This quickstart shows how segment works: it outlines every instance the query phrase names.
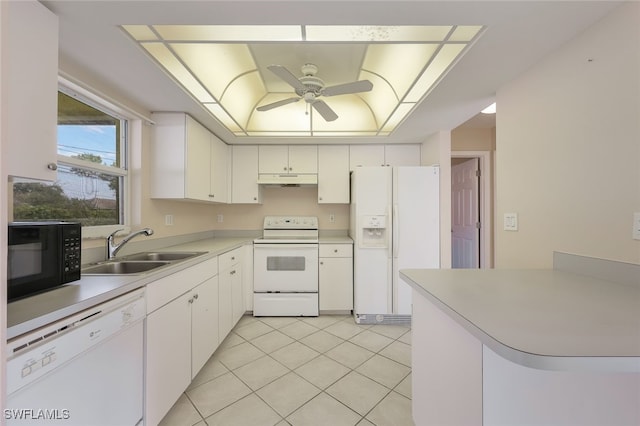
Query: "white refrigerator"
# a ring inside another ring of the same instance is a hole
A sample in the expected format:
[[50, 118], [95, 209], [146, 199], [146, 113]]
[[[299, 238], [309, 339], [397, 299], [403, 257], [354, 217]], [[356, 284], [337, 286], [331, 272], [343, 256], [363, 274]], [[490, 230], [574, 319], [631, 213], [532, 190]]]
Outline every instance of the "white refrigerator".
[[357, 323], [373, 324], [409, 322], [411, 317], [411, 288], [400, 279], [399, 271], [408, 268], [440, 268], [439, 167], [358, 167], [351, 173], [350, 235], [354, 242], [354, 315]]

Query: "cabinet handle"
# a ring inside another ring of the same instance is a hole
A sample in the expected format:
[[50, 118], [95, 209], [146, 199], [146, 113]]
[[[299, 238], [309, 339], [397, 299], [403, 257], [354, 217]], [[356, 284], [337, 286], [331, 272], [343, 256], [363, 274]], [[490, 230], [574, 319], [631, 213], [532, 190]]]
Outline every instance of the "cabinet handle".
[[210, 199], [211, 198], [214, 198], [216, 196], [213, 194], [209, 194]]
[[287, 171], [288, 168], [286, 166], [282, 169], [285, 171]]
[[257, 197], [253, 197], [253, 200], [256, 201], [257, 201]]
[[291, 167], [289, 167], [289, 171], [292, 171], [294, 169]]
[[198, 299], [199, 295], [196, 293], [193, 297], [194, 299]]
[[194, 300], [193, 296], [192, 299], [191, 297], [188, 301], [189, 304], [193, 304]]
[[321, 201], [324, 199], [321, 197], [319, 197], [319, 200]]
[[230, 270], [230, 275], [234, 275], [236, 272], [236, 270], [232, 270], [231, 272]]
[[321, 261], [320, 264], [321, 265], [323, 265], [325, 263]]
[[232, 256], [231, 260], [235, 260], [235, 258], [236, 257]]
[[334, 253], [338, 253], [338, 249], [334, 249]]
[[48, 163], [47, 166], [48, 169], [54, 171], [56, 171], [58, 167], [56, 163]]

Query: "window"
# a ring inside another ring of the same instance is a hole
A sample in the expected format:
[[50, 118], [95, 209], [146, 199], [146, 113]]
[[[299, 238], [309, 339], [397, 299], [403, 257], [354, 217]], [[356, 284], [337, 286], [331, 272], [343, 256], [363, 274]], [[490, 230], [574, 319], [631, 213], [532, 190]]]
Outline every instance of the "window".
[[127, 174], [126, 150], [127, 145], [128, 121], [124, 118], [102, 106], [98, 102], [61, 87], [58, 96], [58, 165], [57, 180], [53, 182], [42, 182], [16, 178], [13, 182], [13, 221], [56, 220], [79, 221], [85, 227], [124, 225], [124, 205]]

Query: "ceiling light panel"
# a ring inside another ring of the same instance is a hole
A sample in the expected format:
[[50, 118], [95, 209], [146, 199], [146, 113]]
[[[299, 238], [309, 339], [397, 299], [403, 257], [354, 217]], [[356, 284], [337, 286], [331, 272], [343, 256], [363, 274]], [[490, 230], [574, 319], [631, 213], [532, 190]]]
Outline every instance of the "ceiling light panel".
[[240, 76], [257, 68], [246, 44], [207, 43], [172, 43], [170, 46], [194, 76], [198, 76], [200, 81], [219, 100], [231, 82]]
[[164, 44], [155, 42], [153, 43], [141, 43], [143, 48], [171, 75], [193, 96], [201, 103], [215, 102], [215, 100], [211, 95], [200, 83], [189, 70], [187, 70], [184, 66]]
[[[335, 137], [388, 136], [428, 94], [481, 34], [484, 26], [392, 26], [276, 25], [249, 26], [245, 25], [128, 25], [121, 27], [148, 52], [174, 79], [236, 137], [260, 136], [294, 137], [307, 136]], [[296, 78], [302, 77], [301, 67], [310, 62], [318, 67], [315, 77], [323, 81], [325, 87], [350, 83], [359, 80], [369, 80], [374, 87], [369, 91], [331, 96], [319, 96], [339, 117], [333, 121], [325, 121], [307, 101], [299, 100], [264, 111], [256, 111], [256, 107], [299, 97], [292, 86], [269, 69], [270, 64], [284, 67]]]
[[452, 26], [334, 26], [330, 25], [324, 26], [318, 26], [308, 25], [305, 27], [306, 33], [306, 41], [325, 42], [346, 42], [350, 41], [367, 42], [406, 42], [443, 41], [451, 30]]
[[302, 41], [302, 27], [289, 25], [180, 25], [154, 25], [153, 27], [160, 35], [164, 40], [173, 41], [206, 41], [213, 42], [236, 41]]

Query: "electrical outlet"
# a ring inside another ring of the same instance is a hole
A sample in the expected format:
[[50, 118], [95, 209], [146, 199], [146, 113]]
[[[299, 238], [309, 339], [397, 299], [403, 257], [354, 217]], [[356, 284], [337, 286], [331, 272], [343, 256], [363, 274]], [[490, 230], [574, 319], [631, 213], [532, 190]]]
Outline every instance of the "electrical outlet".
[[633, 239], [638, 240], [640, 240], [640, 212], [636, 212], [633, 216]]
[[172, 214], [169, 214], [165, 215], [165, 225], [168, 226], [172, 226], [174, 223], [174, 218]]
[[506, 231], [518, 231], [518, 217], [517, 213], [505, 213], [504, 216], [504, 222], [503, 229]]
[[224, 219], [223, 216], [223, 214], [218, 214], [217, 217], [217, 221], [218, 223], [222, 223]]
[[335, 221], [335, 215], [334, 213], [330, 213], [329, 216], [329, 221], [330, 223], [334, 223]]

